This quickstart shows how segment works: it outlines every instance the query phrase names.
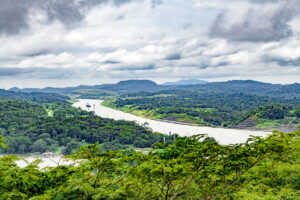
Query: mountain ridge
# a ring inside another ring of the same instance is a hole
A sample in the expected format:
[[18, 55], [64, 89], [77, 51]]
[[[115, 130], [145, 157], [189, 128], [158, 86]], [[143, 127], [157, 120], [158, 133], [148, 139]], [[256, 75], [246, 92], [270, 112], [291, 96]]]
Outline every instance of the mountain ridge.
[[226, 92], [239, 92], [248, 94], [269, 95], [274, 95], [278, 96], [283, 94], [287, 94], [300, 95], [300, 84], [298, 83], [282, 85], [283, 84], [277, 84], [267, 83], [251, 80], [234, 80], [222, 82], [210, 82], [203, 84], [176, 85], [170, 85], [158, 84], [151, 80], [125, 80], [119, 82], [115, 84], [105, 84], [89, 86], [87, 85], [81, 85], [73, 87], [58, 88], [52, 87], [48, 87], [40, 89], [38, 88], [28, 88], [20, 89], [16, 87], [9, 89], [9, 91], [30, 93], [33, 92], [56, 93], [61, 94], [70, 94], [78, 92], [80, 90], [84, 90], [107, 91], [113, 92], [117, 94], [126, 94], [142, 92], [157, 92], [159, 91], [176, 89], [183, 90], [199, 90], [205, 92], [205, 91]]
[[173, 82], [166, 82], [161, 85], [185, 85], [200, 84], [205, 84], [210, 82], [202, 80], [196, 79], [181, 79], [181, 80]]

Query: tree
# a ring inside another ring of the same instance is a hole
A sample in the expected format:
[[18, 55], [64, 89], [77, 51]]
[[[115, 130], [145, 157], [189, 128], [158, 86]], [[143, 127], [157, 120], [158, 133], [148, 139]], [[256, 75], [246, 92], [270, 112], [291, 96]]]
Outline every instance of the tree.
[[37, 152], [41, 153], [45, 152], [47, 148], [47, 144], [44, 140], [40, 139], [36, 141], [31, 145], [31, 149], [35, 152]]
[[297, 107], [294, 112], [295, 115], [299, 118], [300, 118], [300, 107]]
[[278, 104], [271, 104], [273, 105], [269, 105], [259, 108], [258, 111], [258, 115], [259, 117], [273, 120], [278, 119], [283, 119], [287, 113], [287, 108]]
[[0, 136], [0, 148], [5, 149], [7, 148], [7, 146], [4, 140], [4, 137], [2, 136]]
[[230, 196], [240, 189], [248, 181], [246, 174], [255, 166], [268, 157], [276, 155], [280, 157], [287, 153], [291, 153], [288, 141], [283, 133], [273, 133], [275, 134], [265, 139], [254, 137], [248, 140], [245, 144], [241, 144], [222, 146], [214, 142], [199, 142], [199, 139], [205, 136], [196, 136], [189, 138], [178, 138], [174, 144], [169, 146], [162, 152], [158, 152], [150, 155], [145, 161], [138, 165], [132, 174], [135, 185], [128, 185], [132, 190], [139, 191], [139, 196], [134, 196], [134, 198], [163, 199], [188, 199], [191, 195], [197, 199], [219, 199], [225, 196]]
[[71, 142], [70, 141], [64, 149], [63, 147], [62, 154], [67, 155], [71, 154], [73, 150], [78, 149], [80, 146], [77, 141], [73, 139]]
[[195, 199], [199, 200], [222, 199], [298, 199], [299, 195], [300, 163], [299, 164], [300, 152], [299, 140], [300, 131], [293, 133], [285, 134], [278, 131], [266, 138], [252, 137], [246, 143], [222, 146], [215, 142], [205, 142], [198, 139], [204, 139], [204, 136], [177, 138], [175, 143], [162, 150], [153, 150], [146, 154], [133, 151], [102, 151], [102, 145], [96, 144], [84, 146], [75, 154], [70, 155], [66, 158], [74, 160], [74, 164], [39, 170], [38, 165], [39, 161], [31, 163], [26, 168], [19, 168], [15, 163], [18, 158], [14, 156], [6, 156], [0, 157], [0, 199], [106, 199], [110, 200], [119, 199], [169, 199], [175, 200]]
[[218, 142], [214, 139], [216, 138], [211, 137], [207, 137], [202, 141], [207, 142]]
[[29, 137], [25, 136], [13, 136], [15, 137], [8, 136], [7, 139], [7, 144], [9, 147], [9, 149], [7, 151], [10, 153], [17, 153], [22, 154], [27, 152], [30, 147], [31, 144], [32, 146], [32, 141]]

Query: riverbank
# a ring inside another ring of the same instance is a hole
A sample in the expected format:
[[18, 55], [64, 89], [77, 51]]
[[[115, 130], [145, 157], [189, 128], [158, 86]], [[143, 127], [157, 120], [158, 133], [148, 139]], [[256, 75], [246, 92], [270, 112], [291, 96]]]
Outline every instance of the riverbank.
[[[202, 127], [168, 122], [143, 118], [133, 115], [129, 113], [125, 113], [121, 111], [106, 107], [100, 104], [104, 101], [103, 100], [85, 99], [79, 99], [78, 102], [74, 103], [73, 106], [85, 110], [90, 111], [94, 111], [96, 115], [105, 118], [110, 118], [116, 120], [121, 120], [134, 121], [138, 124], [146, 126], [151, 129], [155, 132], [166, 134], [172, 134], [176, 133], [180, 136], [190, 136], [200, 134], [206, 134], [210, 137], [215, 138], [219, 143], [224, 144], [228, 144], [241, 143], [246, 141], [251, 135], [256, 136], [260, 136], [265, 137], [272, 132], [264, 131], [258, 131], [244, 130], [225, 128]], [[85, 106], [88, 103], [92, 106], [89, 108]]]

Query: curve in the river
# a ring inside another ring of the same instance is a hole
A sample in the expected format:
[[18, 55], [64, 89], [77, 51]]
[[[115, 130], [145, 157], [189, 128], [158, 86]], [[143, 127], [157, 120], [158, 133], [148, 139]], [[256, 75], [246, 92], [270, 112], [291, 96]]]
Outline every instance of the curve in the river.
[[[74, 103], [73, 106], [84, 110], [91, 111], [95, 111], [95, 114], [101, 117], [106, 118], [110, 118], [116, 120], [122, 120], [135, 121], [140, 124], [148, 123], [148, 127], [152, 129], [154, 132], [158, 132], [166, 134], [172, 133], [176, 133], [182, 136], [190, 136], [198, 134], [206, 134], [210, 137], [215, 138], [219, 143], [224, 144], [231, 144], [245, 142], [251, 135], [256, 136], [261, 136], [265, 137], [272, 132], [257, 131], [243, 130], [222, 128], [202, 127], [187, 125], [177, 124], [173, 123], [154, 120], [142, 118], [134, 115], [117, 110], [106, 107], [101, 105], [104, 100], [79, 99], [78, 102]], [[88, 103], [92, 106], [89, 108], [87, 108], [86, 105]]]

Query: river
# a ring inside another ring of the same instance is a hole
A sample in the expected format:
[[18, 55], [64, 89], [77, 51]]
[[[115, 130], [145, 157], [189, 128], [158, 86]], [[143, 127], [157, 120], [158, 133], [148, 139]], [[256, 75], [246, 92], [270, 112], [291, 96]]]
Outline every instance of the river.
[[42, 169], [46, 167], [56, 167], [62, 165], [70, 165], [75, 164], [74, 161], [70, 160], [67, 160], [63, 158], [65, 157], [58, 155], [54, 156], [45, 157], [39, 156], [34, 156], [24, 157], [20, 156], [21, 159], [17, 161], [16, 160], [16, 164], [20, 167], [25, 167], [30, 163], [38, 159], [42, 160], [40, 161], [42, 162], [38, 164], [38, 166], [41, 170]]
[[[74, 107], [89, 111], [94, 111], [96, 115], [105, 118], [110, 118], [116, 120], [121, 120], [134, 121], [141, 125], [147, 122], [147, 126], [156, 132], [167, 134], [172, 133], [170, 134], [176, 133], [181, 136], [190, 136], [198, 134], [206, 134], [210, 137], [215, 138], [219, 143], [224, 145], [228, 144], [241, 143], [246, 141], [251, 135], [256, 136], [261, 136], [265, 137], [272, 132], [261, 131], [241, 130], [238, 129], [222, 128], [202, 127], [189, 125], [178, 124], [174, 123], [148, 119], [143, 118], [127, 113], [117, 110], [106, 107], [101, 105], [104, 100], [84, 99], [79, 99], [78, 102], [73, 104]], [[88, 103], [92, 106], [87, 109], [86, 105]]]
[[[71, 165], [78, 166], [79, 162], [81, 162], [81, 160], [74, 161], [70, 159], [65, 159], [64, 156], [60, 155], [45, 156], [39, 155], [35, 156], [17, 155], [20, 158], [16, 162], [17, 165], [22, 168], [28, 166], [28, 164], [29, 164], [39, 159], [42, 161], [38, 164], [38, 166], [39, 169], [43, 169], [49, 167], [56, 167], [62, 165]], [[4, 156], [9, 156], [0, 154], [0, 158]]]
[[[250, 135], [259, 136], [265, 137], [272, 132], [257, 131], [243, 130], [224, 128], [201, 127], [195, 126], [178, 124], [169, 122], [165, 122], [157, 120], [146, 119], [127, 113], [117, 110], [106, 107], [101, 105], [104, 100], [79, 99], [78, 102], [74, 103], [73, 106], [84, 110], [91, 111], [95, 111], [95, 114], [101, 117], [106, 118], [110, 118], [116, 120], [123, 120], [134, 121], [141, 125], [148, 122], [148, 127], [152, 129], [154, 132], [158, 132], [166, 134], [172, 133], [176, 133], [181, 136], [191, 136], [197, 134], [206, 134], [211, 137], [215, 138], [220, 144], [231, 144], [244, 142], [248, 139]], [[24, 167], [38, 158], [43, 161], [38, 165], [40, 169], [47, 167], [55, 167], [59, 165], [71, 165], [76, 163], [70, 160], [64, 160], [62, 156], [56, 155], [58, 156], [44, 157], [34, 156], [24, 157], [20, 160], [16, 162], [19, 167]], [[91, 106], [91, 108], [87, 108], [86, 105], [88, 102]]]

